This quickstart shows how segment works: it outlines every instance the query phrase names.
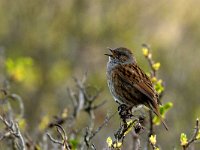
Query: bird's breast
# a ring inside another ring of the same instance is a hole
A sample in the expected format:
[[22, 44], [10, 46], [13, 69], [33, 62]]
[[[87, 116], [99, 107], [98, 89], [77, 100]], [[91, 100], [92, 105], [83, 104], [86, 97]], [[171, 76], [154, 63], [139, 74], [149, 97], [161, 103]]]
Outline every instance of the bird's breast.
[[112, 69], [108, 67], [107, 70], [107, 82], [110, 92], [112, 95], [115, 101], [119, 103], [123, 103], [121, 100], [121, 99], [118, 94], [117, 94], [115, 85], [116, 83], [114, 82], [117, 82], [113, 79], [114, 69], [113, 67]]

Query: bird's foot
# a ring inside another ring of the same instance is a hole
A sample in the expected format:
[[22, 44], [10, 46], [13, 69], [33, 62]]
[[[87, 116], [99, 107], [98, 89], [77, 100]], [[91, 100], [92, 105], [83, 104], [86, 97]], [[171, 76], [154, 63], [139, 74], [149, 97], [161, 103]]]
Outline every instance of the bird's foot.
[[127, 105], [123, 104], [121, 104], [118, 108], [118, 110], [120, 117], [123, 121], [124, 122], [127, 120], [125, 119], [129, 119], [133, 117], [132, 112], [132, 107], [128, 107]]

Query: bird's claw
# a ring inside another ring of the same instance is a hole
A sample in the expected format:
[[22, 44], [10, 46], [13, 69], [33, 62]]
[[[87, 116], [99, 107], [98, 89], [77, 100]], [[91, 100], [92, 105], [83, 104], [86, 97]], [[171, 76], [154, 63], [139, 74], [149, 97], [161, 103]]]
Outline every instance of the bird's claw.
[[133, 117], [132, 112], [131, 110], [133, 109], [124, 104], [121, 104], [118, 108], [118, 110], [120, 117], [123, 121], [126, 121], [126, 119], [131, 119], [129, 118]]

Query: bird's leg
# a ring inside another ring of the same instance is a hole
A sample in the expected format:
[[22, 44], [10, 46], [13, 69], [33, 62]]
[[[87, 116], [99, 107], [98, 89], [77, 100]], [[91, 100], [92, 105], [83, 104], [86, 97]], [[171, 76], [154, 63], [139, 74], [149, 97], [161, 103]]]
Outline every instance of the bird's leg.
[[133, 114], [136, 110], [137, 111], [143, 108], [145, 106], [141, 105], [135, 105], [132, 110]]
[[132, 107], [128, 107], [128, 106], [124, 104], [120, 104], [122, 105], [119, 105], [118, 109], [119, 115], [123, 122], [125, 123], [126, 121], [126, 119], [130, 119], [133, 115], [132, 114]]

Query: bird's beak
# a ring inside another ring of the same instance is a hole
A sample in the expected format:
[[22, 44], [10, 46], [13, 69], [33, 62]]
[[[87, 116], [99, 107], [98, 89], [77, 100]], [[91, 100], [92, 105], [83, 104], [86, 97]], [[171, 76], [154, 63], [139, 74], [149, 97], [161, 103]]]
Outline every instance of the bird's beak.
[[114, 49], [108, 48], [111, 53], [112, 54], [106, 54], [108, 53], [104, 54], [104, 55], [108, 56], [113, 57], [113, 50]]

